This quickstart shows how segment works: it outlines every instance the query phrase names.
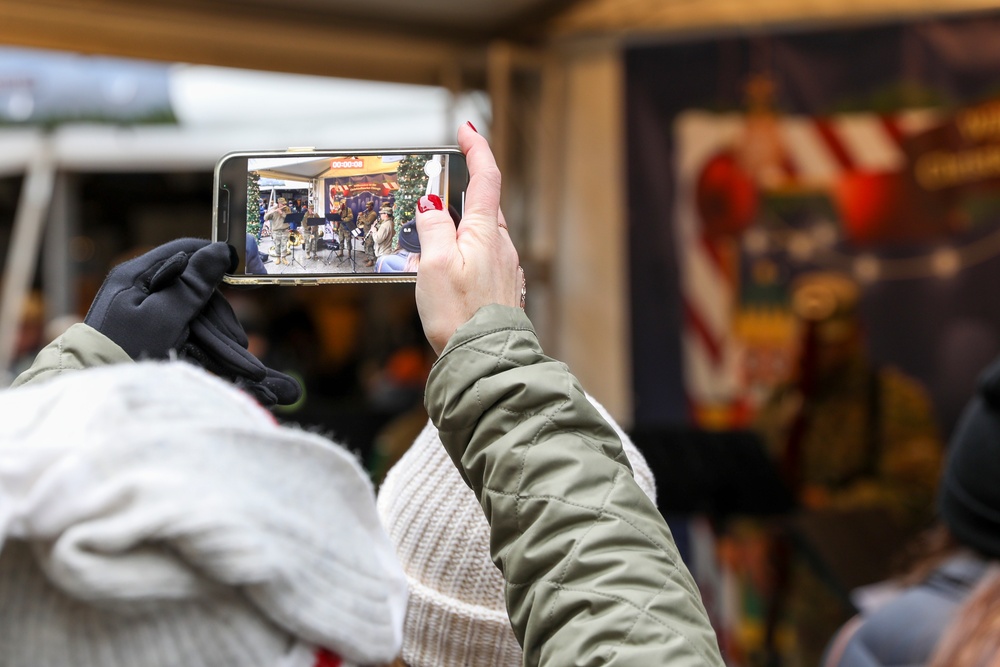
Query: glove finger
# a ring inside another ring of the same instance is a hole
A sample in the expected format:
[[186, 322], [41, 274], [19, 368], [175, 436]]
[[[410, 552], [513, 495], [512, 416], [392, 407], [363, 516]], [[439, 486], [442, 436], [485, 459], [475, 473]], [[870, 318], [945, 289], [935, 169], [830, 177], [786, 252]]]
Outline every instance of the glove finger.
[[186, 266], [173, 283], [150, 295], [141, 305], [144, 310], [167, 308], [174, 314], [177, 320], [190, 320], [204, 308], [230, 265], [230, 251], [227, 243], [217, 242], [202, 247], [189, 256]]
[[289, 405], [296, 402], [302, 397], [303, 391], [299, 382], [293, 377], [270, 368], [267, 368], [267, 376], [261, 383], [270, 390], [274, 395], [278, 404], [283, 405]]
[[259, 383], [236, 383], [240, 388], [249, 394], [261, 405], [268, 408], [273, 406], [279, 402], [274, 393], [264, 385]]
[[198, 316], [205, 318], [220, 330], [221, 334], [234, 341], [243, 348], [248, 348], [249, 341], [245, 331], [228, 301], [220, 292], [216, 291], [212, 295], [205, 308]]
[[200, 354], [195, 354], [196, 358], [205, 357], [199, 361], [209, 370], [219, 375], [230, 379], [241, 378], [254, 382], [262, 381], [267, 376], [267, 367], [244, 347], [223, 333], [215, 324], [207, 318], [200, 315], [191, 322], [187, 346], [196, 348]]

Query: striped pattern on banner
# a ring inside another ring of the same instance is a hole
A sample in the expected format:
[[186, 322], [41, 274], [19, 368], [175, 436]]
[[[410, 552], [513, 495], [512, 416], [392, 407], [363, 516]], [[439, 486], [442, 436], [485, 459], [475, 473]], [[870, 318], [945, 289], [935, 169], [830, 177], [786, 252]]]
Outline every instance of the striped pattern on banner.
[[[710, 241], [702, 229], [696, 206], [696, 185], [701, 168], [713, 155], [738, 146], [748, 125], [744, 115], [691, 111], [679, 115], [675, 123], [677, 182], [674, 217], [684, 318], [682, 340], [686, 394], [695, 423], [705, 426], [738, 426], [748, 413], [746, 388], [742, 385], [740, 367], [741, 350], [733, 334], [732, 319], [737, 303], [738, 247], [723, 252], [719, 241]], [[894, 116], [858, 113], [822, 118], [787, 116], [777, 118], [778, 136], [784, 148], [780, 166], [781, 175], [790, 183], [829, 189], [844, 172], [851, 170], [883, 172], [899, 170], [906, 164], [901, 142], [906, 136], [932, 126], [938, 118], [932, 112], [910, 111]]]

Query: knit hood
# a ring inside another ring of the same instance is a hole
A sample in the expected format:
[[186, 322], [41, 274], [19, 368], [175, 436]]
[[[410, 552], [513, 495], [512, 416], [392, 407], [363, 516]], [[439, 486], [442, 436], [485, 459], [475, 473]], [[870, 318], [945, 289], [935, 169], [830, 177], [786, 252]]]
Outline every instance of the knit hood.
[[[410, 599], [406, 615], [402, 656], [409, 667], [520, 667], [523, 661], [521, 648], [514, 635], [506, 609], [503, 577], [490, 555], [490, 528], [480, 503], [448, 455], [433, 424], [428, 422], [413, 444], [388, 473], [378, 495], [378, 511], [402, 561], [410, 589]], [[654, 477], [643, 456], [598, 401], [587, 397], [618, 434], [638, 485], [655, 504], [656, 490]]]
[[287, 666], [316, 664], [316, 647], [324, 647], [352, 663], [390, 662], [399, 652], [406, 601], [406, 580], [377, 517], [373, 488], [354, 456], [319, 435], [281, 426], [249, 397], [223, 381], [187, 364], [144, 362], [67, 373], [51, 381], [0, 392], [0, 410], [6, 426], [0, 432], [0, 600], [0, 638], [5, 664]]

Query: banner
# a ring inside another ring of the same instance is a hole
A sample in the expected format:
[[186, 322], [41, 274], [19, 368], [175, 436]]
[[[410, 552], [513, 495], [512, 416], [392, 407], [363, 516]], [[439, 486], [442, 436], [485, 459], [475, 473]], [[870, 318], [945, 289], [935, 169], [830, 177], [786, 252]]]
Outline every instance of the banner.
[[679, 423], [725, 428], [747, 424], [760, 398], [787, 372], [792, 348], [788, 287], [797, 274], [818, 269], [833, 269], [852, 275], [863, 287], [861, 308], [872, 358], [918, 378], [930, 391], [944, 428], [949, 430], [973, 387], [978, 371], [1000, 351], [1000, 310], [988, 287], [1000, 279], [1000, 57], [1000, 18], [995, 14], [963, 19], [630, 49], [626, 54], [629, 210], [636, 427], [647, 428]]
[[336, 211], [340, 201], [346, 201], [349, 207], [356, 215], [364, 210], [366, 204], [370, 201], [374, 202], [376, 211], [384, 202], [392, 203], [395, 191], [399, 188], [396, 173], [385, 173], [380, 174], [327, 178], [323, 179], [325, 195], [325, 211]]
[[[626, 110], [635, 430], [650, 431], [679, 425], [705, 429], [731, 429], [751, 425], [758, 407], [776, 384], [790, 378], [799, 340], [788, 294], [793, 280], [806, 272], [832, 270], [850, 276], [861, 288], [860, 308], [869, 355], [879, 366], [892, 365], [920, 381], [929, 392], [945, 437], [950, 432], [983, 367], [1000, 353], [1000, 307], [992, 289], [1000, 277], [1000, 13], [959, 19], [631, 48], [626, 53]], [[772, 624], [765, 573], [773, 570], [765, 533], [733, 530], [719, 539], [700, 519], [674, 522], [730, 666], [759, 664], [769, 630], [775, 630], [780, 652], [795, 650], [783, 620]], [[810, 619], [816, 629], [830, 624]]]

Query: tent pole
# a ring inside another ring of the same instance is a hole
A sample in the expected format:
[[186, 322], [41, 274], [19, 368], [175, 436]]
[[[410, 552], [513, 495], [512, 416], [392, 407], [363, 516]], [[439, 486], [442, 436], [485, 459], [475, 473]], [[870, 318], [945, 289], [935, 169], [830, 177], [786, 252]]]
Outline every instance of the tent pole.
[[[53, 193], [55, 177], [55, 168], [50, 141], [43, 139], [28, 165], [23, 186], [15, 214], [11, 242], [4, 268], [2, 294], [0, 298], [0, 370], [5, 376], [11, 373], [18, 328], [21, 321], [22, 309], [35, 272], [49, 204]], [[9, 376], [7, 384], [14, 379]]]
[[42, 277], [45, 294], [45, 304], [46, 322], [75, 315], [77, 311], [76, 287], [77, 275], [71, 255], [72, 238], [79, 232], [79, 213], [80, 201], [76, 175], [61, 171], [56, 176], [44, 237], [44, 249], [42, 253]]

